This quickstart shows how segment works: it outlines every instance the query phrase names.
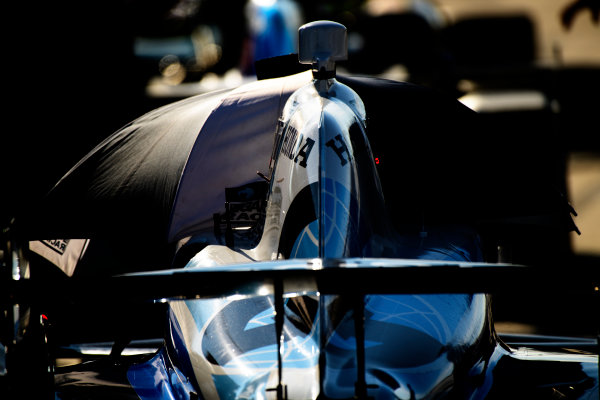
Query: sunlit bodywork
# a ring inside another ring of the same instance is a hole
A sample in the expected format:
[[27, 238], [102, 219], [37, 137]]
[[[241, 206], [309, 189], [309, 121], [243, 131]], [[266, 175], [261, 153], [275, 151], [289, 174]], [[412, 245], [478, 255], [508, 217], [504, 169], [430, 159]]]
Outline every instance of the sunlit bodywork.
[[[330, 295], [314, 291], [269, 295], [258, 292], [253, 296], [232, 296], [219, 299], [170, 301], [169, 332], [165, 348], [147, 363], [134, 366], [127, 372], [130, 382], [142, 399], [163, 398], [193, 398], [196, 394], [205, 399], [338, 399], [361, 398], [393, 399], [454, 398], [482, 398], [509, 393], [505, 388], [493, 388], [494, 380], [504, 376], [494, 369], [500, 364], [519, 361], [497, 339], [491, 319], [489, 297], [483, 294], [369, 295]], [[465, 227], [428, 238], [424, 231], [419, 237], [397, 234], [386, 216], [382, 192], [366, 132], [366, 116], [363, 103], [355, 92], [332, 77], [320, 78], [295, 92], [287, 102], [275, 137], [264, 228], [258, 246], [250, 248], [209, 245], [188, 263], [186, 269], [233, 270], [247, 263], [289, 259], [420, 258], [461, 262], [482, 261], [475, 236]], [[598, 393], [588, 373], [593, 369], [593, 357], [567, 357], [586, 388], [581, 393]]]
[[[97, 285], [103, 292], [94, 301], [107, 302], [107, 286], [121, 311], [133, 320], [140, 308], [130, 313], [122, 299], [167, 304], [166, 335], [156, 351], [129, 357], [127, 330], [105, 352], [110, 356], [52, 371], [54, 399], [99, 398], [182, 399], [328, 399], [539, 398], [598, 398], [598, 358], [587, 351], [554, 353], [507, 347], [495, 334], [487, 287], [476, 281], [463, 282], [466, 276], [478, 277], [487, 282], [502, 278], [504, 288], [521, 283], [507, 280], [501, 269], [516, 272], [518, 267], [483, 263], [477, 232], [469, 224], [425, 225], [418, 232], [398, 230], [387, 214], [381, 184], [367, 135], [370, 123], [362, 100], [353, 89], [335, 80], [335, 61], [344, 58], [345, 29], [337, 23], [321, 22], [307, 26], [300, 34], [300, 61], [312, 64], [314, 81], [306, 83], [303, 75], [241, 88], [231, 94], [220, 92], [203, 98], [200, 116], [193, 99], [147, 115], [107, 140], [69, 173], [58, 187], [81, 187], [79, 177], [93, 176], [83, 197], [102, 200], [92, 210], [93, 222], [114, 221], [94, 212], [143, 210], [134, 221], [144, 221], [156, 208], [141, 208], [139, 199], [147, 200], [149, 188], [169, 205], [158, 208], [168, 217], [168, 239], [178, 240], [189, 235], [205, 236], [213, 215], [216, 232], [225, 220], [226, 232], [211, 242], [195, 241], [205, 246], [182, 268], [112, 277], [104, 287], [100, 281], [84, 281], [72, 281], [76, 300], [89, 301]], [[272, 149], [263, 216], [242, 240], [227, 240], [233, 231], [230, 216], [216, 213], [214, 192], [246, 183], [250, 161], [263, 146], [233, 149], [236, 144], [247, 145], [268, 136], [267, 152]], [[138, 159], [132, 156], [139, 138], [149, 146]], [[174, 162], [146, 163], [150, 150], [159, 149], [157, 159]], [[189, 151], [172, 156], [184, 137], [189, 141]], [[145, 258], [154, 257], [153, 247], [144, 243]], [[148, 123], [157, 125], [148, 133], [143, 126]], [[9, 296], [19, 299], [19, 285]], [[439, 185], [441, 180], [427, 181], [424, 185]], [[206, 190], [211, 196], [190, 196]], [[58, 282], [52, 295], [62, 294]], [[121, 158], [132, 161], [124, 170]], [[181, 209], [200, 214], [192, 218]], [[70, 190], [62, 200], [75, 198]], [[224, 157], [231, 170], [219, 163]], [[167, 186], [156, 186], [157, 181], [167, 181]], [[85, 200], [75, 210], [87, 208]], [[372, 87], [378, 96], [383, 87]]]

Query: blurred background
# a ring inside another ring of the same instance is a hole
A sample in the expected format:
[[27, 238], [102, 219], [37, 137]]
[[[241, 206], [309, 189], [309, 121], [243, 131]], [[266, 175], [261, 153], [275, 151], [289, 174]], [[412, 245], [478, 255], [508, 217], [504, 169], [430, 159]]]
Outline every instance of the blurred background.
[[600, 37], [599, 0], [350, 0], [342, 1], [310, 0], [153, 0], [65, 1], [57, 3], [32, 0], [7, 4], [3, 13], [5, 22], [3, 69], [6, 125], [1, 134], [0, 157], [1, 184], [0, 221], [3, 226], [17, 210], [25, 208], [29, 200], [48, 191], [65, 172], [101, 140], [132, 119], [153, 108], [194, 94], [238, 85], [255, 79], [254, 63], [257, 59], [295, 52], [297, 26], [316, 19], [332, 19], [348, 26], [350, 59], [339, 67], [342, 73], [373, 75], [427, 85], [457, 98], [489, 119], [491, 131], [482, 133], [496, 140], [562, 161], [548, 165], [557, 174], [578, 214], [575, 221], [583, 234], [572, 236], [572, 246], [577, 253], [600, 255], [600, 140], [597, 114], [600, 109]]

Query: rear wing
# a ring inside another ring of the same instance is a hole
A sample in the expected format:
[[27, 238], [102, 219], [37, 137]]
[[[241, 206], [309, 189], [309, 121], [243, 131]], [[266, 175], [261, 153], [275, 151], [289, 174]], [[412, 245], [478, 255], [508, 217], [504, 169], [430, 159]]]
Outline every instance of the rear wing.
[[2, 293], [2, 302], [15, 303], [65, 297], [94, 302], [121, 301], [157, 301], [171, 299], [193, 299], [223, 297], [233, 295], [249, 296], [254, 295], [280, 294], [284, 296], [313, 292], [324, 294], [405, 294], [428, 293], [512, 293], [567, 294], [571, 293], [594, 294], [600, 299], [600, 276], [595, 269], [581, 269], [565, 268], [560, 271], [553, 269], [549, 271], [521, 265], [419, 260], [350, 258], [344, 259], [325, 259], [316, 258], [274, 261], [214, 267], [177, 269], [135, 273], [103, 278], [72, 278], [50, 283], [25, 279], [8, 281]]
[[[600, 293], [600, 276], [589, 271], [571, 271], [546, 273], [539, 269], [519, 265], [389, 259], [315, 259], [286, 260], [227, 266], [192, 268], [127, 274], [103, 279], [65, 279], [55, 285], [28, 279], [10, 280], [8, 290], [2, 295], [2, 301], [10, 303], [39, 304], [51, 296], [93, 303], [130, 302], [147, 302], [162, 303], [172, 300], [195, 299], [234, 296], [272, 295], [274, 299], [278, 378], [277, 385], [266, 390], [275, 392], [278, 400], [287, 398], [283, 375], [282, 349], [284, 338], [284, 297], [316, 293], [347, 296], [353, 309], [356, 344], [356, 359], [357, 373], [355, 387], [355, 398], [368, 399], [366, 375], [365, 336], [365, 294], [418, 293], [484, 293], [517, 292], [562, 293], [588, 293], [593, 295], [596, 311]], [[592, 341], [585, 341], [584, 345], [591, 349], [596, 346]], [[122, 348], [115, 344], [111, 352], [117, 354]]]

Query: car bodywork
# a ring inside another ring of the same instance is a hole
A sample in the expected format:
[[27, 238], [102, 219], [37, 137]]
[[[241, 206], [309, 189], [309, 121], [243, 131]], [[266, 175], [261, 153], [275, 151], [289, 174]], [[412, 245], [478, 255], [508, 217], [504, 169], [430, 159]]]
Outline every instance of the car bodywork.
[[[238, 187], [237, 193], [265, 190], [263, 215], [255, 221], [236, 225], [231, 214], [233, 201], [227, 201], [223, 220], [215, 217], [215, 226], [223, 226], [224, 244], [206, 243], [181, 269], [127, 274], [102, 282], [112, 286], [117, 299], [151, 300], [166, 305], [167, 320], [164, 341], [151, 353], [127, 356], [133, 347], [115, 343], [106, 357], [53, 371], [53, 396], [58, 399], [93, 398], [104, 396], [149, 399], [345, 399], [504, 398], [508, 396], [527, 398], [593, 398], [598, 396], [598, 356], [590, 352], [554, 352], [512, 348], [500, 340], [494, 328], [489, 294], [518, 280], [513, 289], [529, 290], [534, 280], [525, 266], [485, 263], [478, 234], [468, 220], [463, 223], [424, 224], [416, 231], [399, 231], [388, 213], [376, 162], [367, 134], [370, 122], [362, 99], [353, 89], [335, 79], [335, 61], [344, 57], [345, 29], [337, 23], [321, 22], [302, 27], [300, 61], [313, 65], [315, 79], [291, 93], [279, 117], [268, 171], [261, 184]], [[76, 292], [88, 300], [94, 293], [88, 280]], [[594, 342], [584, 341], [573, 344], [591, 347]], [[74, 290], [70, 280], [64, 291]]]

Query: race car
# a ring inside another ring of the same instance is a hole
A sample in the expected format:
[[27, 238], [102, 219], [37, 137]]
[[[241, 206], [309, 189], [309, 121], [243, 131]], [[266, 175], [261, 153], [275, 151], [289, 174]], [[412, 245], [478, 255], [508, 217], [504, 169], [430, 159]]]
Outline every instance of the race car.
[[[493, 165], [476, 145], [480, 127], [469, 125], [474, 113], [455, 101], [444, 101], [413, 86], [367, 78], [336, 77], [336, 62], [346, 58], [346, 28], [333, 21], [317, 21], [300, 27], [298, 61], [309, 70], [289, 76], [262, 80], [232, 91], [218, 92], [189, 99], [147, 114], [108, 138], [68, 173], [49, 194], [41, 210], [16, 227], [16, 234], [28, 238], [33, 258], [46, 258], [62, 270], [60, 279], [42, 282], [26, 277], [25, 256], [13, 262], [7, 302], [15, 323], [7, 356], [29, 345], [27, 354], [41, 354], [44, 395], [54, 399], [126, 398], [153, 399], [402, 399], [462, 398], [598, 398], [598, 357], [595, 339], [531, 338], [531, 343], [512, 347], [497, 335], [492, 317], [491, 294], [501, 291], [563, 290], [589, 292], [597, 291], [598, 277], [581, 282], [581, 276], [540, 276], [539, 269], [503, 263], [484, 246], [481, 225], [517, 212], [509, 196], [492, 191], [507, 168], [492, 169]], [[60, 345], [51, 345], [53, 323], [59, 328], [66, 304], [81, 303], [88, 314], [103, 307], [123, 314], [115, 336], [103, 330], [108, 343], [57, 340]], [[401, 101], [390, 96], [401, 93], [417, 108], [427, 104], [427, 114], [447, 129], [433, 146], [426, 131], [405, 133], [411, 116], [384, 114], [372, 105]], [[131, 341], [146, 327], [138, 314], [150, 305], [158, 308], [166, 327], [160, 340]], [[9, 393], [17, 396], [27, 380], [24, 363], [11, 357], [6, 367]], [[571, 229], [570, 219], [553, 199], [539, 205], [536, 213]], [[86, 361], [59, 367], [54, 362], [68, 357]], [[17, 323], [27, 306], [32, 317], [23, 328]], [[403, 162], [419, 161], [407, 178]], [[43, 213], [59, 203], [68, 212]], [[449, 127], [460, 126], [467, 132], [461, 137]], [[483, 174], [493, 185], [478, 184]], [[453, 135], [474, 141], [457, 143]], [[393, 157], [413, 153], [429, 157]]]

